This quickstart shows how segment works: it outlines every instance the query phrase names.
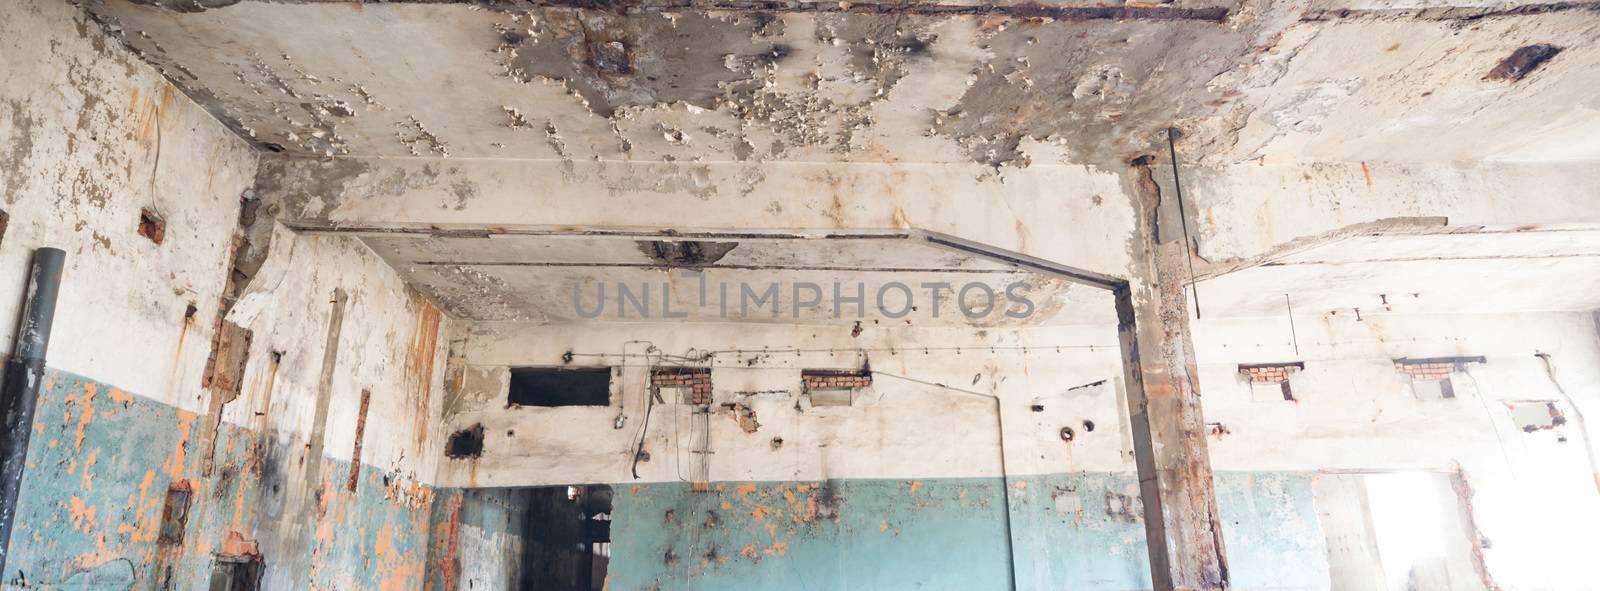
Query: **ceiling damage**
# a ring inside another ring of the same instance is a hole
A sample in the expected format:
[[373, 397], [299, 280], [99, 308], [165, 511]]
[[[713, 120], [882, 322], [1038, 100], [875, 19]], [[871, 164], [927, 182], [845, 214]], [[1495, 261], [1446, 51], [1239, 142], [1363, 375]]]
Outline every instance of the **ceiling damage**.
[[[1591, 3], [1494, 2], [1453, 7], [1425, 1], [1311, 2], [1176, 2], [1160, 5], [719, 2], [705, 9], [694, 3], [460, 2], [368, 3], [301, 0], [86, 0], [89, 11], [204, 105], [263, 149], [307, 156], [461, 157], [564, 160], [930, 162], [973, 163], [997, 169], [1043, 164], [1121, 165], [1176, 126], [1186, 135], [1181, 147], [1196, 161], [1224, 164], [1260, 159], [1359, 160], [1578, 159], [1600, 157], [1594, 88], [1600, 85], [1600, 55], [1588, 43], [1600, 33], [1600, 15]], [[1451, 141], [1470, 119], [1476, 141]]]
[[[1600, 48], [1600, 4], [1586, 2], [1371, 0], [1003, 3], [692, 1], [592, 1], [81, 0], [89, 14], [245, 139], [281, 163], [314, 163], [329, 173], [312, 179], [262, 172], [262, 191], [282, 194], [302, 219], [333, 223], [330, 210], [365, 195], [347, 184], [373, 184], [372, 197], [436, 191], [441, 211], [460, 212], [500, 177], [453, 173], [465, 161], [561, 163], [561, 182], [608, 194], [685, 194], [704, 201], [720, 191], [707, 166], [740, 166], [734, 193], [750, 197], [773, 165], [933, 164], [984, 185], [997, 180], [1027, 191], [1016, 168], [1077, 167], [1121, 172], [1137, 157], [1164, 151], [1167, 128], [1176, 128], [1183, 162], [1211, 170], [1268, 163], [1359, 163], [1371, 191], [1367, 162], [1582, 161], [1600, 157]], [[826, 241], [692, 240], [674, 236], [367, 234], [348, 228], [455, 316], [490, 321], [587, 321], [572, 296], [599, 285], [673, 286], [669, 304], [701, 321], [726, 320], [725, 311], [699, 303], [700, 284], [868, 284], [868, 299], [883, 283], [934, 284], [1032, 285], [1040, 307], [1027, 324], [1105, 323], [1111, 319], [1109, 299], [1089, 288], [929, 248], [861, 249]], [[1251, 316], [1276, 314], [1286, 292], [1326, 293], [1306, 309], [1473, 311], [1485, 302], [1455, 297], [1460, 281], [1502, 270], [1531, 283], [1548, 274], [1588, 269], [1597, 256], [1554, 234], [1512, 259], [1434, 255], [1372, 257], [1371, 252], [1435, 248], [1373, 236], [1201, 278], [1208, 313]], [[896, 320], [918, 324], [1017, 325], [1003, 310], [976, 317], [951, 313], [949, 294]], [[739, 321], [831, 323], [851, 320], [827, 305], [791, 313], [798, 295], [784, 291], [781, 316], [740, 316]], [[1509, 309], [1557, 309], [1598, 304], [1583, 298], [1498, 302]], [[390, 163], [382, 175], [367, 169], [386, 159], [423, 163], [415, 176]], [[628, 162], [613, 183], [582, 171]], [[785, 206], [773, 199], [766, 211], [777, 220]]]

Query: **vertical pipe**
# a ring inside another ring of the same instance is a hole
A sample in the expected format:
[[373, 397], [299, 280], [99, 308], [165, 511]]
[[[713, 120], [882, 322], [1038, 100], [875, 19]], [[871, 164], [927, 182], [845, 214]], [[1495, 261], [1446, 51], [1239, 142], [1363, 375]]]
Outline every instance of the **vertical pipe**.
[[27, 296], [17, 331], [13, 352], [6, 364], [3, 384], [0, 388], [0, 414], [3, 418], [4, 435], [0, 437], [0, 579], [4, 578], [6, 560], [9, 554], [9, 545], [22, 478], [25, 470], [28, 445], [32, 431], [38, 391], [45, 367], [45, 356], [51, 332], [65, 256], [62, 250], [54, 248], [39, 248], [34, 252], [29, 279]]

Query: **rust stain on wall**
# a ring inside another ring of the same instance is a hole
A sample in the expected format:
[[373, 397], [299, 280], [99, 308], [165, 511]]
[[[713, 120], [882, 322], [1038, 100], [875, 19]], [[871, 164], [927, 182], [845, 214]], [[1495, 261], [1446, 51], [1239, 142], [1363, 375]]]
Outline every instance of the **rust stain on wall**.
[[430, 415], [431, 389], [435, 367], [439, 332], [442, 320], [441, 310], [433, 303], [413, 292], [411, 300], [418, 306], [414, 335], [407, 353], [407, 368], [413, 388], [409, 397], [413, 404], [415, 443], [420, 451], [429, 433], [428, 424]]

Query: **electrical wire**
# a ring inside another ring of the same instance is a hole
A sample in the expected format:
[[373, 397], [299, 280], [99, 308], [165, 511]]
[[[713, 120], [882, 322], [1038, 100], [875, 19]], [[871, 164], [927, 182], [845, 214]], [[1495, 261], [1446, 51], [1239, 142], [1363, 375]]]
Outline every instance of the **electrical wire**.
[[1505, 467], [1519, 493], [1523, 493], [1522, 483], [1506, 448], [1505, 441], [1501, 434], [1496, 420], [1496, 416], [1488, 405], [1485, 393], [1476, 377], [1472, 374], [1470, 365], [1463, 365], [1460, 372], [1464, 374], [1472, 381], [1474, 389], [1474, 395], [1478, 400], [1489, 421], [1489, 429], [1494, 435]]
[[159, 198], [156, 186], [160, 168], [163, 139], [162, 123], [163, 117], [159, 99], [153, 104], [154, 114], [154, 127], [155, 133], [154, 160], [151, 172], [148, 187], [152, 213], [164, 220], [165, 216], [159, 203]]
[[1598, 492], [1600, 492], [1600, 464], [1596, 460], [1593, 443], [1581, 410], [1576, 404], [1557, 379], [1556, 373], [1551, 355], [1541, 352], [1535, 352], [1535, 356], [1543, 362], [1548, 377], [1552, 384], [1574, 414], [1575, 424], [1582, 438], [1593, 477]]
[[1193, 266], [1192, 243], [1187, 225], [1187, 216], [1181, 184], [1175, 148], [1176, 129], [1169, 127], [1166, 131], [1167, 141], [1169, 145], [1169, 154], [1174, 186], [1179, 208], [1178, 214], [1184, 236], [1186, 258], [1190, 277], [1189, 288], [1194, 300], [1196, 320], [1201, 318], [1200, 305]]
[[1007, 538], [1006, 548], [1008, 553], [1011, 590], [1017, 589], [1017, 571], [1012, 515], [1011, 484], [1007, 468], [1005, 439], [1001, 399], [994, 394], [969, 390], [901, 375], [873, 370], [873, 376], [885, 376], [965, 395], [994, 400], [996, 419], [996, 432], [1002, 481], [1002, 494], [1004, 499], [1005, 523]]

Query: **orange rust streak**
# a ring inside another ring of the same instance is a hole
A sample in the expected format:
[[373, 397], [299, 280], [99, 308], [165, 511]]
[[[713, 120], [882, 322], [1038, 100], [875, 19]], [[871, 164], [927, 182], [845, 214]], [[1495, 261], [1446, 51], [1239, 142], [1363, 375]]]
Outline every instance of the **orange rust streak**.
[[97, 384], [91, 383], [85, 385], [84, 395], [78, 400], [82, 408], [76, 430], [75, 449], [81, 450], [86, 434], [86, 428], [92, 420], [95, 412], [93, 402], [98, 390]]
[[181, 433], [173, 454], [164, 465], [164, 469], [172, 480], [181, 480], [185, 468], [186, 458], [186, 445], [190, 435], [192, 426], [198, 415], [188, 411], [177, 410], [178, 426]]
[[421, 305], [418, 315], [414, 337], [408, 354], [408, 363], [415, 393], [413, 399], [415, 403], [415, 441], [419, 448], [424, 444], [428, 433], [429, 407], [431, 400], [431, 391], [436, 357], [438, 336], [442, 318], [441, 310], [431, 302], [419, 297]]

